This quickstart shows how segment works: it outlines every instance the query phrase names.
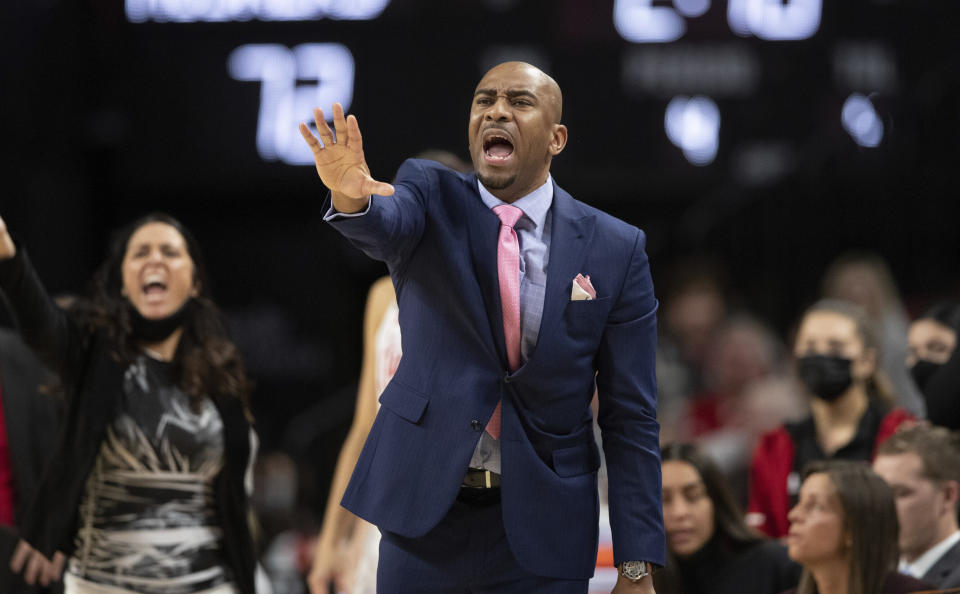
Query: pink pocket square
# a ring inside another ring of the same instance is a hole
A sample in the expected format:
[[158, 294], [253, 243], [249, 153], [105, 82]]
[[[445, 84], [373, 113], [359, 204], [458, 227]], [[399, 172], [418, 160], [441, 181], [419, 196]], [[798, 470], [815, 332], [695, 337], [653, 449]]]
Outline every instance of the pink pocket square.
[[579, 274], [573, 280], [571, 292], [571, 301], [588, 300], [592, 300], [596, 299], [596, 292], [590, 281], [590, 277]]

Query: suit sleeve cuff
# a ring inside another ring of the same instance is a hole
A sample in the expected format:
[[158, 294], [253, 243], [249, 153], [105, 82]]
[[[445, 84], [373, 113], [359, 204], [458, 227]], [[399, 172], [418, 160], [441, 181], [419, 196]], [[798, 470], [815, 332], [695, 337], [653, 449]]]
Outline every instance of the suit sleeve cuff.
[[354, 218], [362, 216], [369, 212], [372, 202], [372, 195], [368, 200], [367, 206], [364, 210], [354, 213], [343, 213], [336, 211], [331, 201], [330, 205], [323, 217], [323, 221], [328, 222], [346, 218]]

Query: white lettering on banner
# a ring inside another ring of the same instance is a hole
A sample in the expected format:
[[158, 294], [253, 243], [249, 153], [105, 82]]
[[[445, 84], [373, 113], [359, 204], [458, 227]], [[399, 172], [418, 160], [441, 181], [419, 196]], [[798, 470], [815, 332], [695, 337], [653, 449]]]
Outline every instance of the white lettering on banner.
[[[728, 24], [733, 32], [741, 36], [753, 36], [770, 41], [790, 41], [810, 38], [819, 30], [823, 0], [728, 0], [727, 11]], [[687, 31], [686, 17], [692, 19], [704, 15], [711, 6], [710, 0], [673, 0], [673, 6], [655, 6], [652, 0], [615, 0], [613, 15], [615, 28], [623, 39], [636, 43], [664, 43], [679, 40]]]
[[[257, 151], [265, 161], [279, 160], [292, 165], [313, 165], [312, 153], [297, 129], [299, 122], [312, 122], [312, 107], [319, 106], [328, 110], [335, 101], [341, 103], [345, 111], [349, 110], [353, 92], [355, 65], [351, 52], [344, 45], [335, 43], [297, 45], [292, 50], [277, 44], [250, 44], [237, 47], [228, 57], [228, 70], [232, 78], [243, 81], [257, 81], [261, 83], [260, 102], [256, 138]], [[297, 84], [298, 80], [317, 81], [312, 84]]]
[[686, 28], [685, 20], [671, 7], [653, 6], [653, 0], [614, 0], [614, 25], [618, 32], [625, 40], [637, 43], [658, 43], [675, 41], [684, 35]]
[[188, 23], [193, 22], [216, 22], [260, 20], [265, 21], [308, 21], [328, 18], [338, 20], [372, 20], [380, 16], [391, 0], [125, 0], [125, 12], [129, 22], [140, 23], [148, 21]]
[[770, 41], [800, 40], [812, 37], [819, 30], [822, 8], [822, 0], [728, 0], [728, 21], [731, 28], [736, 34], [743, 36], [753, 36]]

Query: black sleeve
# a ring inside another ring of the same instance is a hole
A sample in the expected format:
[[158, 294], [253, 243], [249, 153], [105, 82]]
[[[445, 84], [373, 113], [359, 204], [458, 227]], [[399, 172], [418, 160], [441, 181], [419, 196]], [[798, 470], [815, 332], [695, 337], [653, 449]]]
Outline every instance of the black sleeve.
[[18, 245], [16, 255], [12, 258], [0, 261], [0, 287], [12, 311], [22, 338], [48, 367], [58, 373], [65, 383], [71, 383], [76, 377], [82, 356], [83, 344], [80, 330], [70, 317], [54, 303], [44, 288], [23, 247]]

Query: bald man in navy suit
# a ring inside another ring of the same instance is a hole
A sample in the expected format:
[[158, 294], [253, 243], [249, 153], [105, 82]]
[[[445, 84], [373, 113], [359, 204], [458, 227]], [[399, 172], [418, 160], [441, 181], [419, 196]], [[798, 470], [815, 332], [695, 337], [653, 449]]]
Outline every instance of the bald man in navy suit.
[[[609, 500], [615, 562], [621, 571], [614, 593], [653, 592], [651, 570], [664, 562], [655, 372], [656, 308], [643, 231], [572, 198], [550, 176], [550, 165], [567, 143], [560, 88], [552, 78], [529, 64], [511, 61], [489, 70], [473, 92], [467, 136], [476, 174], [460, 174], [433, 162], [414, 160], [403, 163], [392, 186], [373, 179], [366, 164], [358, 121], [334, 103], [332, 131], [319, 108], [314, 112], [319, 139], [303, 124], [300, 131], [313, 151], [319, 176], [329, 190], [326, 221], [372, 258], [386, 262], [396, 289], [404, 354], [395, 375], [380, 398], [381, 406], [341, 504], [379, 527], [382, 534], [377, 590], [384, 592], [585, 592], [595, 565], [598, 532], [597, 447], [592, 434], [591, 396], [597, 388], [604, 451], [609, 471]], [[405, 94], [419, 100], [438, 91], [433, 88]]]

